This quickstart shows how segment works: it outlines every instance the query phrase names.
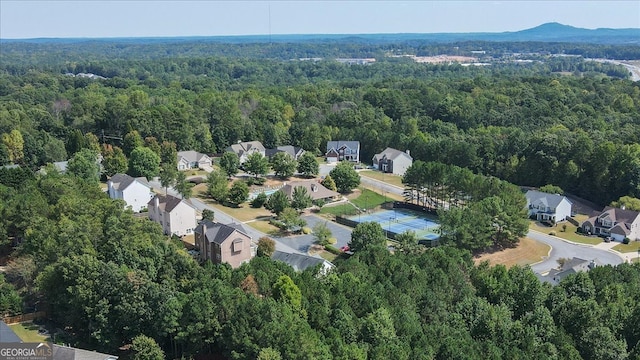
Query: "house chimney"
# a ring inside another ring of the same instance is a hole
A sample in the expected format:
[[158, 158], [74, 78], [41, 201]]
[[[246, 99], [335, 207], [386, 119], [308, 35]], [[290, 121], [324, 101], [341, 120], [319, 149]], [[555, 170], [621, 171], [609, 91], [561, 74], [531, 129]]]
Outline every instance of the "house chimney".
[[157, 209], [155, 210], [159, 210], [159, 197], [156, 195], [154, 198], [154, 207]]
[[624, 205], [622, 205], [619, 207], [623, 210], [626, 210], [626, 205], [622, 204]]
[[411, 154], [410, 155], [410, 150], [408, 149], [404, 152], [406, 152], [406, 154], [410, 156]]

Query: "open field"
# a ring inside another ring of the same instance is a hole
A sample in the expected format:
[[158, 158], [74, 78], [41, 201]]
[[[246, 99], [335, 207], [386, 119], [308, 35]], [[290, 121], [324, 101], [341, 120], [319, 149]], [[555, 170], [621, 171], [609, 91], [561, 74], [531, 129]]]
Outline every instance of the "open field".
[[227, 214], [232, 217], [236, 218], [242, 222], [253, 220], [257, 218], [264, 217], [268, 217], [272, 215], [272, 213], [264, 208], [254, 208], [250, 207], [248, 203], [241, 204], [239, 208], [227, 207], [209, 200], [204, 200], [205, 203]]
[[378, 172], [380, 171], [365, 170], [358, 173], [362, 176], [368, 177], [377, 180], [393, 185], [400, 187], [405, 187], [402, 183], [402, 177], [395, 175], [386, 173]]
[[361, 209], [371, 209], [381, 205], [389, 200], [382, 195], [366, 188], [362, 188], [358, 197], [351, 200], [352, 203]]
[[548, 256], [551, 247], [547, 245], [529, 238], [522, 238], [517, 247], [492, 253], [482, 254], [481, 256], [474, 258], [476, 264], [486, 260], [492, 265], [502, 264], [508, 267], [516, 265], [520, 265], [522, 266], [535, 263], [543, 260], [544, 257]]
[[320, 210], [320, 214], [330, 214], [336, 216], [354, 215], [357, 214], [357, 210], [354, 206], [349, 203], [342, 204], [333, 206], [325, 206]]
[[24, 322], [26, 323], [15, 324], [9, 325], [9, 326], [23, 342], [41, 342], [50, 341], [49, 337], [38, 334], [39, 325], [34, 324], [31, 322]]
[[271, 236], [277, 236], [281, 230], [275, 226], [271, 224], [270, 224], [268, 220], [254, 220], [256, 221], [251, 221], [244, 224], [252, 227], [255, 229]]
[[[601, 243], [603, 240], [602, 238], [585, 236], [577, 233], [577, 227], [569, 222], [564, 222], [555, 226], [551, 227], [546, 226], [539, 223], [535, 221], [531, 221], [529, 227], [532, 230], [538, 231], [547, 234], [554, 232], [557, 237], [578, 243], [594, 245]], [[563, 231], [563, 226], [566, 225], [566, 231]]]
[[635, 252], [637, 253], [640, 249], [640, 241], [632, 241], [628, 244], [622, 244], [622, 243], [612, 248], [615, 250], [624, 253]]

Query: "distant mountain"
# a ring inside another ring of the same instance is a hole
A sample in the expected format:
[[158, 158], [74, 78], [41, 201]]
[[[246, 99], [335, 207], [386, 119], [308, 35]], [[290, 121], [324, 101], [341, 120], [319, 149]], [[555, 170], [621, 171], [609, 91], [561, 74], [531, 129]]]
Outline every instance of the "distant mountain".
[[2, 43], [72, 43], [97, 42], [139, 44], [162, 43], [208, 42], [217, 43], [301, 43], [308, 42], [325, 43], [329, 42], [374, 43], [392, 43], [412, 41], [417, 41], [435, 43], [446, 43], [466, 41], [534, 42], [554, 42], [635, 45], [640, 45], [640, 28], [616, 29], [605, 28], [593, 29], [578, 28], [553, 22], [540, 25], [536, 27], [514, 32], [486, 33], [430, 33], [426, 34], [410, 33], [388, 34], [314, 34], [280, 35], [219, 36], [165, 37], [127, 38], [49, 38], [27, 39], [0, 39]]

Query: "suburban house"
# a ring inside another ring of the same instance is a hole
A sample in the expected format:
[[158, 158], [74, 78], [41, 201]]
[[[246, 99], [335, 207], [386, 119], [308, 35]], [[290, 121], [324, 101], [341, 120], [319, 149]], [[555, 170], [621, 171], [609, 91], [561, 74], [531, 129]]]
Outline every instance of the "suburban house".
[[172, 234], [178, 236], [190, 235], [197, 226], [197, 210], [190, 202], [170, 195], [156, 195], [147, 203], [149, 220], [159, 223], [163, 227], [164, 233], [168, 235]]
[[534, 190], [528, 190], [525, 195], [527, 202], [526, 206], [529, 218], [535, 216], [536, 220], [542, 221], [560, 222], [572, 216], [572, 202], [562, 195], [546, 193]]
[[52, 359], [61, 360], [117, 360], [118, 356], [107, 354], [101, 353], [94, 351], [87, 350], [61, 345], [56, 344], [52, 344]]
[[311, 197], [313, 201], [319, 200], [330, 201], [339, 196], [340, 194], [325, 187], [320, 183], [315, 180], [310, 180], [306, 181], [295, 181], [287, 183], [278, 191], [284, 192], [287, 196], [290, 201], [294, 191], [296, 187], [303, 187], [307, 190], [307, 194]]
[[197, 168], [201, 168], [204, 169], [212, 167], [212, 159], [208, 155], [194, 151], [181, 151], [177, 153], [177, 170], [185, 170]]
[[383, 172], [403, 176], [408, 168], [412, 165], [413, 160], [408, 150], [404, 152], [389, 147], [380, 153], [375, 154], [372, 160], [372, 164], [374, 168]]
[[606, 207], [601, 213], [586, 220], [581, 226], [583, 231], [588, 234], [593, 234], [601, 236], [611, 236], [614, 240], [621, 241], [625, 238], [632, 240], [640, 240], [640, 212], [628, 210], [621, 208]]
[[115, 174], [108, 180], [107, 184], [109, 197], [112, 199], [122, 199], [131, 210], [135, 212], [139, 212], [146, 208], [149, 201], [154, 195], [154, 193], [146, 178], [142, 177], [135, 178], [125, 174]]
[[217, 264], [224, 263], [228, 263], [232, 268], [236, 268], [246, 262], [250, 261], [255, 254], [255, 249], [252, 245], [252, 240], [245, 228], [240, 224], [233, 223], [227, 225], [207, 220], [196, 227], [195, 232], [195, 246], [200, 252], [200, 257], [202, 261], [207, 260]]
[[360, 163], [360, 141], [328, 141], [325, 156], [327, 162], [332, 163], [343, 161], [348, 161], [356, 163]]
[[266, 150], [262, 143], [258, 141], [251, 141], [249, 142], [241, 142], [232, 145], [227, 148], [226, 151], [233, 152], [237, 154], [241, 164], [247, 160], [248, 156], [255, 152], [259, 152], [262, 156], [266, 156]]
[[560, 268], [556, 269], [551, 269], [546, 275], [536, 274], [540, 281], [549, 283], [553, 285], [557, 285], [561, 280], [570, 275], [580, 272], [586, 272], [598, 266], [602, 265], [597, 259], [589, 260], [574, 257], [571, 259], [566, 261]]
[[274, 149], [266, 149], [265, 152], [265, 156], [269, 158], [270, 158], [274, 155], [279, 152], [284, 152], [290, 154], [293, 159], [298, 160], [301, 155], [305, 152], [302, 148], [289, 145], [285, 145], [287, 146], [279, 146]]
[[316, 266], [320, 266], [320, 274], [325, 275], [335, 267], [335, 265], [325, 259], [304, 254], [289, 253], [275, 250], [270, 258], [275, 261], [280, 261], [285, 263], [292, 267], [295, 271], [300, 272]]

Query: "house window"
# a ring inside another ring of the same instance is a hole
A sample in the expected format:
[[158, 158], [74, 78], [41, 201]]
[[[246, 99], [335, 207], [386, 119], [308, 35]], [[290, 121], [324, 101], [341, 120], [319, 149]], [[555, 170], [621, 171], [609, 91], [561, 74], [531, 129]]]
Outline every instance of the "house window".
[[236, 253], [242, 251], [242, 244], [243, 240], [238, 238], [239, 239], [235, 239], [232, 244], [232, 252]]

